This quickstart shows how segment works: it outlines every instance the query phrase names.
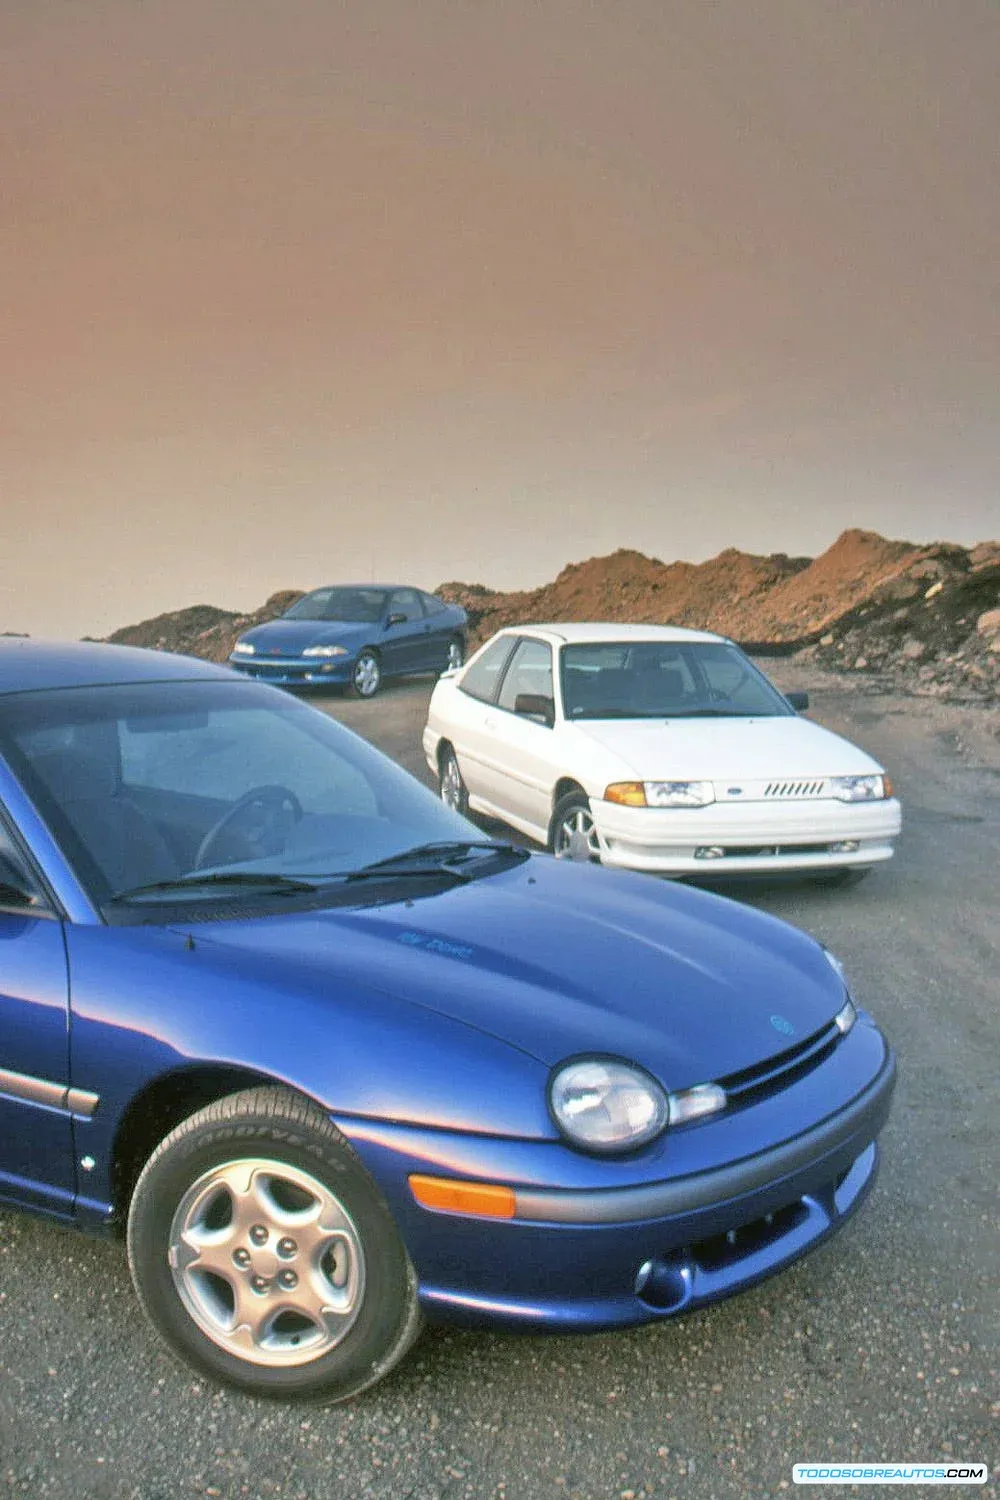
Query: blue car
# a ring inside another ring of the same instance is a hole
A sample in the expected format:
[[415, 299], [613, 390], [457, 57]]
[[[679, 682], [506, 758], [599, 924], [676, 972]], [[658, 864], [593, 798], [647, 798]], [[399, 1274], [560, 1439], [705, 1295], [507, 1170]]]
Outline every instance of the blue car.
[[123, 1235], [138, 1299], [166, 1344], [203, 1373], [257, 1395], [342, 1400], [379, 1380], [402, 1358], [426, 1318], [508, 1329], [586, 1331], [657, 1322], [736, 1292], [794, 1261], [842, 1225], [871, 1188], [894, 1080], [894, 1057], [871, 1017], [855, 1009], [839, 964], [814, 940], [777, 920], [709, 894], [491, 841], [358, 736], [300, 699], [204, 662], [102, 645], [49, 646], [25, 640], [0, 642], [0, 1201], [88, 1230]]
[[252, 628], [237, 638], [229, 663], [238, 670], [276, 685], [348, 687], [359, 698], [374, 698], [384, 678], [457, 669], [465, 659], [468, 620], [464, 610], [412, 587], [367, 584], [323, 587], [304, 596], [280, 618]]

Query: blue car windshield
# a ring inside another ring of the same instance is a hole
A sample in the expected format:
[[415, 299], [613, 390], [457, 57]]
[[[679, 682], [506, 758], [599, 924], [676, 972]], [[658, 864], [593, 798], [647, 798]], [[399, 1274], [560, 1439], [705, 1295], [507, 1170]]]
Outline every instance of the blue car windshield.
[[564, 645], [561, 654], [561, 681], [566, 719], [713, 718], [782, 716], [794, 714], [788, 702], [737, 646], [726, 641], [627, 641]]
[[358, 736], [318, 710], [267, 686], [241, 681], [204, 680], [93, 687], [10, 695], [3, 700], [0, 750], [46, 820], [81, 881], [99, 906], [126, 892], [190, 881], [190, 899], [218, 892], [236, 877], [243, 881], [240, 899], [265, 899], [268, 881], [306, 890], [422, 846], [482, 841], [481, 833], [406, 772]]
[[378, 623], [385, 611], [387, 595], [385, 589], [354, 587], [325, 587], [307, 594], [286, 612], [284, 619], [329, 622]]

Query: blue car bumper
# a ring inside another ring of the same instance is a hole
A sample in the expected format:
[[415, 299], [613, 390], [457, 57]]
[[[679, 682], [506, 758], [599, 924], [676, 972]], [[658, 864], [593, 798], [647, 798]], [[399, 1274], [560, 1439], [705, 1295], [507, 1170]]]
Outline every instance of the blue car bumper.
[[350, 682], [355, 658], [351, 655], [330, 661], [319, 658], [304, 659], [295, 658], [268, 660], [243, 657], [231, 657], [229, 661], [230, 666], [241, 673], [257, 680], [277, 685], [297, 685], [302, 686], [343, 685]]
[[[834, 1233], [863, 1202], [875, 1179], [878, 1157], [876, 1138], [887, 1117], [895, 1081], [894, 1057], [884, 1048], [878, 1073], [845, 1106], [789, 1139], [701, 1171], [622, 1186], [550, 1186], [553, 1165], [571, 1157], [576, 1181], [587, 1178], [587, 1162], [556, 1143], [500, 1142], [353, 1120], [336, 1121], [385, 1191], [418, 1274], [422, 1306], [430, 1319], [470, 1325], [582, 1333], [651, 1322], [725, 1298], [784, 1268]], [[506, 1183], [514, 1188], [514, 1217], [497, 1219], [424, 1209], [415, 1203], [408, 1181], [412, 1173]], [[594, 1165], [594, 1178], [609, 1181], [606, 1162]]]

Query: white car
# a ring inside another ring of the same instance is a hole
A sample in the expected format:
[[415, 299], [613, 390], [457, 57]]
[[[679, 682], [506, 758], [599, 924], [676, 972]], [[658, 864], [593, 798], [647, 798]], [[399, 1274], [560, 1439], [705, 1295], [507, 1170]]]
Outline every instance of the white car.
[[422, 746], [443, 798], [453, 808], [502, 820], [563, 857], [569, 856], [671, 876], [729, 873], [811, 872], [831, 883], [849, 883], [892, 855], [902, 817], [885, 770], [858, 747], [799, 715], [808, 705], [807, 694], [782, 695], [734, 643], [714, 634], [670, 627], [603, 624], [554, 624], [505, 628], [494, 636], [463, 667], [440, 678], [432, 696]]

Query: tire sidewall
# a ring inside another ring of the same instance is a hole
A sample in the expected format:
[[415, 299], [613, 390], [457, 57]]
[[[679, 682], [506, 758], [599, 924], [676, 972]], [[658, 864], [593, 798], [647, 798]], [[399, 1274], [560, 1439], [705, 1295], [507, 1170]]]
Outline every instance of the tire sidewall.
[[439, 774], [439, 795], [446, 806], [450, 806], [443, 797], [445, 772], [450, 761], [454, 764], [461, 786], [460, 805], [452, 810], [465, 817], [469, 817], [469, 795], [454, 749], [448, 749], [441, 755]]
[[[374, 1383], [395, 1361], [397, 1349], [416, 1313], [416, 1278], [385, 1202], [347, 1145], [337, 1150], [294, 1121], [210, 1122], [164, 1143], [148, 1164], [133, 1195], [128, 1224], [128, 1260], [140, 1302], [160, 1335], [175, 1352], [210, 1376], [259, 1396], [328, 1400], [343, 1399]], [[213, 1167], [243, 1157], [269, 1157], [300, 1168], [326, 1184], [339, 1197], [355, 1224], [365, 1257], [365, 1293], [356, 1319], [341, 1342], [315, 1360], [298, 1366], [268, 1368], [245, 1361], [221, 1348], [197, 1327], [179, 1298], [168, 1261], [171, 1224], [179, 1202], [190, 1186]]]

